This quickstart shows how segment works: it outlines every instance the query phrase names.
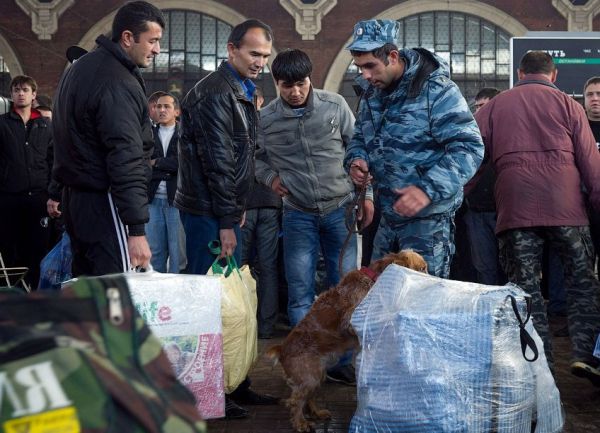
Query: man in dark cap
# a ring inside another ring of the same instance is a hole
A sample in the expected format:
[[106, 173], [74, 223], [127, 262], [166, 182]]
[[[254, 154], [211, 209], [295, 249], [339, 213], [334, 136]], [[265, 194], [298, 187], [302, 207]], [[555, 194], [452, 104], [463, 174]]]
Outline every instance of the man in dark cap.
[[373, 259], [379, 258], [389, 252], [410, 248], [423, 255], [428, 263], [430, 273], [440, 277], [448, 277], [451, 259], [454, 252], [453, 235], [453, 217], [463, 198], [463, 185], [473, 176], [483, 157], [483, 147], [477, 126], [466, 102], [455, 83], [450, 80], [448, 63], [440, 57], [424, 49], [400, 49], [398, 45], [399, 22], [391, 20], [367, 20], [355, 24], [353, 41], [348, 47], [361, 74], [358, 81], [364, 91], [360, 105], [353, 137], [346, 150], [345, 163], [354, 182], [360, 185], [369, 174], [373, 176], [382, 216], [374, 243]]

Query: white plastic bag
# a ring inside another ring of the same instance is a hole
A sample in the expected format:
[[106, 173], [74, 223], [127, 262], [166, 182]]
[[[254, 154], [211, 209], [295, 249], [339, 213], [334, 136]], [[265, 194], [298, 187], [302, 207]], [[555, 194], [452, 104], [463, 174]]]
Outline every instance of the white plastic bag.
[[175, 274], [163, 274], [155, 272], [125, 274], [137, 309], [151, 328], [152, 332], [160, 338], [178, 379], [195, 395], [199, 412], [204, 419], [224, 417], [223, 350], [221, 312], [221, 282], [219, 278], [201, 275]]

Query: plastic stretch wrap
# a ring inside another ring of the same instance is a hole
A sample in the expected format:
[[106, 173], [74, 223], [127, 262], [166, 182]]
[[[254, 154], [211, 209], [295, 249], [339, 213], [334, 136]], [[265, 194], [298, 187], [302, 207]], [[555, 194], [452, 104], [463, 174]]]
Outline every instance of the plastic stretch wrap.
[[221, 282], [218, 277], [150, 272], [151, 273], [125, 273], [136, 307], [156, 336], [160, 338], [178, 379], [194, 394], [199, 412], [204, 419], [224, 417], [223, 348], [221, 313]]
[[[466, 432], [531, 433], [532, 421], [537, 423], [535, 433], [561, 432], [564, 420], [559, 393], [544, 356], [542, 342], [529, 321], [525, 327], [539, 348], [539, 359], [529, 363], [522, 354], [519, 323], [508, 296], [515, 297], [521, 317], [526, 318], [526, 294], [516, 286], [487, 286], [440, 279], [391, 264], [379, 278], [367, 296], [354, 312], [351, 322], [361, 342], [362, 350], [357, 360], [357, 409], [350, 426], [350, 433], [383, 432]], [[527, 358], [533, 358], [532, 350], [526, 349]]]

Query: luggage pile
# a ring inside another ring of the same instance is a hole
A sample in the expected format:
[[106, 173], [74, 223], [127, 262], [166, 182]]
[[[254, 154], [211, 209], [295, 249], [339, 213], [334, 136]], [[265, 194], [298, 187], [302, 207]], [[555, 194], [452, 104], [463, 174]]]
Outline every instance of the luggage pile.
[[441, 279], [392, 265], [379, 278], [367, 296], [353, 314], [352, 323], [361, 343], [362, 351], [357, 362], [357, 409], [351, 423], [350, 433], [390, 432], [460, 432], [551, 433], [563, 431], [564, 417], [559, 393], [544, 356], [542, 343], [528, 318], [529, 297], [518, 287], [511, 285], [496, 287]]

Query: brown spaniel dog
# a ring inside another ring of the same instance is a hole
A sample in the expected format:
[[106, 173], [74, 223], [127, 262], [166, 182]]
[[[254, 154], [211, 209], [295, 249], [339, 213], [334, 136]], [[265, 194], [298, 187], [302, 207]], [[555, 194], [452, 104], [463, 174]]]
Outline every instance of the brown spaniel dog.
[[304, 416], [305, 407], [309, 415], [317, 419], [326, 419], [330, 417], [329, 411], [317, 408], [313, 396], [325, 377], [327, 367], [335, 363], [345, 352], [359, 348], [359, 342], [350, 322], [353, 312], [369, 291], [377, 277], [391, 264], [397, 264], [421, 272], [427, 273], [427, 264], [422, 256], [410, 250], [404, 250], [398, 253], [392, 253], [372, 263], [369, 267], [347, 273], [336, 287], [332, 288], [318, 297], [307, 314], [288, 335], [281, 345], [271, 347], [266, 355], [281, 362], [292, 393], [286, 404], [290, 409], [292, 426], [299, 432], [308, 432], [314, 427]]

